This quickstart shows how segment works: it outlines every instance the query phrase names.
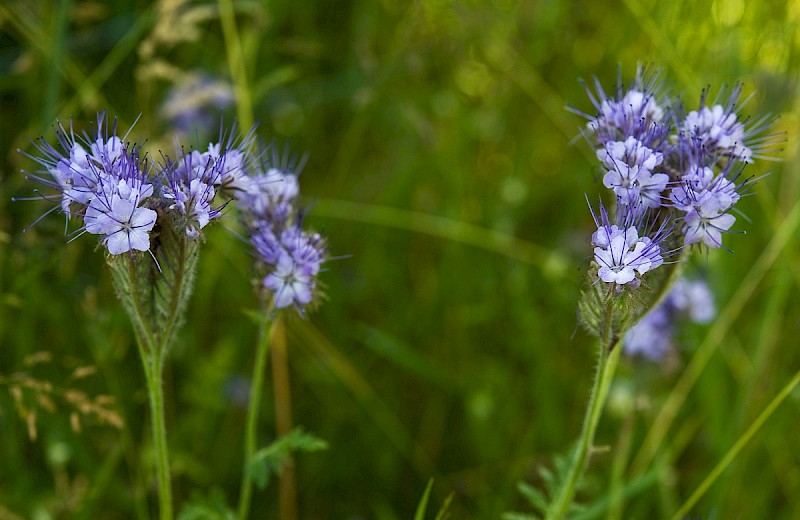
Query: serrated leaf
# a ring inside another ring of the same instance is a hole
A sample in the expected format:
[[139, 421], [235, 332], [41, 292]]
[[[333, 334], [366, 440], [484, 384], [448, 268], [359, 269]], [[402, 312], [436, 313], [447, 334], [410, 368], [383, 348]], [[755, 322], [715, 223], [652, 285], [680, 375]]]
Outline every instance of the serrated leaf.
[[177, 520], [236, 520], [236, 514], [228, 507], [223, 494], [220, 490], [214, 489], [208, 496], [204, 496], [198, 492], [194, 492], [188, 503], [186, 504], [177, 518]]
[[519, 482], [517, 486], [518, 491], [521, 493], [536, 510], [544, 512], [547, 508], [547, 501], [546, 496], [542, 492], [530, 485], [524, 482]]
[[310, 452], [327, 449], [328, 445], [326, 441], [306, 432], [301, 427], [297, 427], [267, 446], [257, 451], [248, 463], [248, 473], [258, 487], [262, 489], [267, 485], [270, 474], [278, 474], [283, 463], [288, 460], [292, 453], [297, 451]]
[[248, 475], [254, 482], [259, 489], [265, 489], [268, 484], [271, 469], [265, 460], [252, 460], [248, 465]]
[[536, 469], [538, 473], [547, 486], [548, 488], [556, 481], [556, 477], [550, 469], [545, 466], [540, 466]]

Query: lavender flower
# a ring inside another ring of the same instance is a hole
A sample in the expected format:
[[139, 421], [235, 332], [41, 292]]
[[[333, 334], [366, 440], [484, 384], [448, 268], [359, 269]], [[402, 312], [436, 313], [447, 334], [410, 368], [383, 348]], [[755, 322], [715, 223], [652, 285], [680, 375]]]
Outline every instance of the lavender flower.
[[260, 154], [258, 163], [251, 167], [246, 190], [237, 194], [243, 217], [250, 232], [250, 240], [259, 263], [267, 273], [261, 281], [262, 287], [270, 292], [276, 309], [293, 306], [299, 311], [312, 302], [317, 291], [316, 277], [327, 254], [324, 241], [320, 235], [307, 233], [302, 230], [302, 217], [295, 203], [299, 193], [298, 178], [299, 170], [298, 163], [287, 160], [286, 156], [280, 157], [273, 148], [268, 148]]
[[665, 115], [664, 102], [658, 100], [660, 90], [657, 70], [639, 67], [635, 79], [629, 87], [618, 81], [614, 96], [607, 95], [598, 80], [594, 81], [595, 93], [586, 87], [587, 94], [596, 110], [596, 114], [587, 114], [575, 109], [573, 111], [590, 120], [586, 126], [587, 137], [591, 137], [601, 146], [612, 141], [623, 141], [629, 137], [635, 137], [649, 146], [662, 140], [665, 133], [660, 128]]
[[[713, 102], [708, 105], [708, 88], [703, 91], [698, 109], [690, 111], [681, 121], [681, 113], [677, 110], [674, 116], [682, 146], [695, 147], [694, 154], [697, 161], [707, 165], [715, 163], [721, 160], [752, 163], [755, 157], [759, 156], [763, 157], [763, 153], [772, 149], [777, 141], [777, 134], [764, 135], [773, 118], [767, 115], [753, 122], [740, 118], [736, 111], [748, 100], [738, 104], [743, 86], [740, 82], [734, 86], [724, 103]], [[718, 98], [722, 96], [723, 91], [719, 91]]]
[[722, 247], [722, 233], [728, 231], [737, 219], [732, 215], [723, 211], [717, 199], [707, 199], [705, 202], [694, 208], [684, 217], [684, 223], [683, 232], [686, 244], [702, 243], [711, 248], [717, 248]]
[[639, 355], [650, 360], [659, 360], [672, 348], [674, 327], [671, 314], [667, 306], [660, 305], [647, 314], [627, 332], [623, 345], [626, 354], [633, 356]]
[[94, 196], [103, 177], [110, 175], [118, 159], [122, 156], [124, 149], [122, 142], [116, 135], [116, 123], [112, 130], [112, 135], [108, 136], [107, 121], [104, 114], [99, 114], [97, 120], [97, 132], [95, 137], [84, 136], [76, 136], [71, 125], [68, 132], [59, 122], [56, 126], [56, 135], [61, 151], [56, 149], [42, 138], [32, 142], [40, 155], [26, 155], [44, 167], [49, 178], [29, 173], [30, 178], [61, 193], [61, 209], [65, 214], [80, 213]]
[[713, 295], [710, 288], [706, 282], [702, 280], [689, 280], [681, 277], [674, 285], [669, 295], [669, 302], [676, 310], [689, 316], [692, 322], [700, 324], [708, 323], [716, 316], [716, 310]]
[[183, 230], [188, 238], [197, 238], [201, 229], [219, 215], [222, 206], [212, 207], [215, 191], [214, 186], [223, 175], [223, 160], [193, 151], [179, 153], [180, 158], [174, 162], [166, 157], [153, 176], [146, 159], [140, 156], [140, 147], [126, 142], [116, 134], [116, 122], [112, 127], [110, 134], [105, 113], [100, 113], [97, 119], [97, 130], [94, 136], [76, 136], [70, 124], [69, 132], [59, 123], [56, 130], [60, 151], [39, 138], [34, 144], [41, 155], [28, 155], [46, 169], [41, 174], [30, 174], [29, 177], [60, 193], [60, 209], [64, 214], [84, 220], [81, 232], [102, 235], [101, 242], [111, 255], [137, 251], [150, 251], [150, 233], [155, 227], [160, 214], [171, 214], [178, 217], [172, 220]]
[[214, 161], [220, 174], [213, 179], [213, 184], [221, 190], [226, 190], [237, 197], [250, 188], [250, 179], [248, 175], [248, 154], [246, 150], [250, 145], [250, 137], [246, 136], [238, 145], [231, 137], [223, 146], [222, 139], [216, 143], [210, 143], [207, 152], [203, 154], [203, 159]]
[[682, 130], [702, 144], [710, 155], [722, 154], [736, 158], [744, 162], [752, 162], [752, 150], [742, 144], [745, 138], [744, 125], [738, 121], [735, 113], [718, 104], [711, 107], [703, 107], [698, 111], [691, 111], [686, 117], [682, 126]]
[[[703, 91], [699, 108], [686, 114], [679, 103], [668, 104], [657, 81], [658, 72], [640, 67], [630, 87], [619, 81], [614, 95], [607, 95], [596, 79], [594, 91], [586, 90], [597, 112], [591, 115], [572, 109], [589, 120], [585, 134], [598, 148], [596, 154], [604, 169], [603, 184], [615, 194], [618, 214], [638, 214], [637, 221], [651, 223], [653, 228], [674, 230], [675, 240], [669, 240], [687, 247], [696, 244], [709, 248], [723, 248], [722, 234], [728, 232], [737, 221], [731, 212], [751, 178], [737, 183], [745, 166], [776, 142], [775, 135], [764, 135], [769, 117], [764, 117], [749, 125], [737, 112], [742, 86], [736, 85], [725, 102], [707, 103], [707, 91]], [[599, 244], [593, 239], [599, 278], [606, 283], [637, 284], [639, 277], [661, 264], [650, 260], [664, 256], [659, 253], [663, 240], [644, 241], [647, 236], [638, 225], [632, 225], [638, 239], [630, 240], [632, 220], [623, 226], [621, 222], [614, 223], [625, 233], [625, 239], [609, 238], [607, 243]], [[606, 225], [594, 216], [598, 229]]]
[[275, 308], [283, 308], [292, 304], [305, 305], [311, 302], [314, 283], [312, 267], [307, 264], [300, 262], [292, 255], [285, 251], [281, 251], [273, 271], [263, 279], [264, 287], [274, 291]]
[[[272, 295], [275, 308], [295, 307], [300, 312], [319, 296], [316, 278], [327, 255], [324, 239], [320, 235], [302, 230], [302, 215], [296, 204], [299, 193], [298, 177], [304, 162], [289, 158], [288, 152], [279, 153], [274, 146], [254, 147], [252, 131], [240, 137], [234, 129], [227, 133], [221, 132], [219, 141], [209, 144], [205, 152], [194, 150], [186, 151], [177, 144], [175, 161], [167, 156], [152, 170], [138, 147], [117, 136], [115, 123], [110, 134], [105, 114], [98, 114], [96, 135], [76, 137], [71, 125], [69, 131], [59, 124], [56, 129], [60, 150], [41, 139], [33, 143], [40, 154], [29, 156], [45, 168], [29, 177], [56, 191], [57, 195], [45, 195], [45, 199], [59, 199], [59, 209], [69, 217], [83, 219], [80, 232], [101, 235], [101, 242], [112, 256], [126, 253], [149, 252], [160, 271], [159, 258], [172, 262], [176, 246], [191, 258], [196, 259], [196, 241], [205, 227], [219, 216], [228, 202], [235, 202], [239, 207], [261, 270], [261, 287]], [[159, 240], [150, 240], [154, 229], [159, 229]], [[112, 266], [117, 269], [120, 263], [109, 260]], [[131, 290], [123, 288], [121, 293], [129, 294]]]
[[601, 203], [600, 208], [600, 219], [592, 212], [597, 230], [592, 236], [592, 242], [595, 246], [594, 257], [598, 267], [598, 277], [604, 282], [622, 285], [629, 284], [635, 286], [640, 283], [637, 277], [662, 265], [664, 260], [661, 246], [668, 234], [662, 227], [651, 237], [638, 235], [637, 224], [642, 227], [641, 222], [636, 222], [634, 209], [619, 208], [618, 224], [610, 224], [607, 211]]
[[165, 185], [163, 189], [163, 196], [168, 204], [168, 209], [179, 215], [178, 226], [184, 229], [187, 237], [194, 239], [198, 237], [201, 229], [205, 227], [211, 220], [220, 216], [222, 207], [212, 208], [216, 192], [213, 186], [221, 176], [221, 161], [201, 154], [195, 150], [183, 156], [176, 164], [168, 161], [163, 174]]
[[85, 215], [86, 232], [105, 235], [102, 242], [107, 248], [110, 254], [115, 255], [134, 250], [146, 251], [150, 249], [149, 234], [156, 222], [156, 212], [150, 209], [138, 207], [131, 201], [123, 198], [116, 192], [112, 197], [110, 202], [95, 200], [88, 208]]
[[637, 166], [648, 171], [652, 171], [658, 166], [662, 164], [664, 158], [662, 153], [651, 149], [635, 137], [631, 136], [624, 141], [612, 141], [606, 142], [604, 147], [597, 151], [597, 158], [602, 161], [607, 170], [612, 170], [617, 168], [619, 164], [625, 164], [631, 166]]

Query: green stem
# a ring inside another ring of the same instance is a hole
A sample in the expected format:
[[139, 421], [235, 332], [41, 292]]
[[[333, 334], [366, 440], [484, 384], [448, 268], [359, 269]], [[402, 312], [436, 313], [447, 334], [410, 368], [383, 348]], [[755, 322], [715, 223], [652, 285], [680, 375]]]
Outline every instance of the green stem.
[[164, 408], [164, 399], [162, 379], [164, 360], [161, 352], [153, 352], [147, 359], [143, 359], [151, 414], [153, 440], [156, 459], [156, 468], [158, 484], [160, 520], [173, 520], [170, 470]]
[[254, 123], [252, 101], [248, 84], [246, 66], [243, 55], [243, 51], [235, 18], [234, 4], [232, 0], [218, 0], [220, 20], [228, 61], [230, 74], [234, 84], [237, 106], [237, 114], [243, 129], [250, 129]]
[[142, 313], [142, 305], [136, 285], [136, 275], [134, 263], [134, 258], [129, 258], [127, 268], [129, 295], [132, 311], [130, 315], [136, 331], [137, 344], [145, 375], [151, 414], [153, 442], [156, 458], [156, 469], [158, 485], [160, 520], [173, 520], [170, 472], [165, 420], [163, 387], [162, 378], [166, 345], [157, 343]]
[[177, 282], [172, 290], [167, 323], [162, 333], [159, 351], [162, 358], [166, 356], [172, 345], [176, 324], [182, 319], [181, 306], [183, 303], [183, 284], [186, 273], [187, 251], [187, 239], [184, 237], [176, 237], [178, 244], [178, 257], [175, 263], [175, 273], [174, 277]]
[[256, 429], [261, 396], [268, 352], [271, 338], [272, 320], [268, 319], [269, 307], [263, 313], [261, 323], [255, 361], [253, 368], [252, 380], [249, 399], [246, 423], [244, 463], [238, 509], [238, 516], [240, 520], [244, 520], [248, 517], [252, 494], [252, 479], [250, 473], [250, 465], [257, 446]]
[[127, 293], [119, 297], [129, 299], [130, 304], [128, 313], [133, 323], [134, 328], [137, 340], [137, 345], [142, 362], [145, 363], [145, 359], [153, 352], [156, 345], [155, 341], [151, 332], [142, 313], [142, 304], [139, 293], [136, 288], [136, 270], [134, 258], [129, 257], [127, 264]]
[[546, 515], [548, 520], [560, 520], [566, 517], [574, 498], [579, 482], [583, 475], [599, 421], [620, 356], [621, 348], [616, 348], [619, 339], [612, 340], [611, 311], [611, 303], [609, 299], [606, 311], [606, 320], [603, 336], [600, 341], [598, 361], [593, 385], [585, 415], [581, 434], [564, 483]]

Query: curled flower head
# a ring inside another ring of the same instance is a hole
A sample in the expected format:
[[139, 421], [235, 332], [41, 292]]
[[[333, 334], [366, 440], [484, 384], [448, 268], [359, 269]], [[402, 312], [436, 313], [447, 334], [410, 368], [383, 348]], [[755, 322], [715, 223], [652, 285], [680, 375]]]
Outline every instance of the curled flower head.
[[99, 113], [97, 120], [97, 130], [91, 135], [76, 136], [71, 123], [68, 131], [59, 123], [56, 128], [59, 150], [40, 138], [34, 142], [38, 154], [29, 156], [45, 168], [29, 177], [56, 191], [60, 195], [48, 195], [43, 198], [60, 198], [60, 210], [67, 215], [84, 221], [80, 232], [101, 235], [101, 242], [112, 255], [135, 251], [150, 251], [150, 233], [157, 228], [157, 219], [165, 215], [176, 215], [161, 226], [179, 226], [188, 238], [196, 238], [202, 228], [219, 215], [221, 206], [212, 207], [216, 191], [214, 187], [223, 175], [222, 160], [194, 151], [185, 153], [178, 147], [178, 160], [174, 161], [165, 156], [162, 163], [153, 168], [141, 153], [141, 147], [126, 141], [127, 136], [117, 136], [116, 121], [110, 126], [105, 113]]
[[287, 227], [295, 208], [295, 202], [299, 192], [298, 177], [301, 173], [304, 161], [291, 158], [287, 153], [280, 154], [274, 144], [262, 148], [251, 165], [245, 190], [237, 194], [240, 206], [244, 208], [248, 218], [253, 221], [269, 222], [271, 226], [279, 228]]
[[293, 306], [300, 312], [314, 300], [314, 296], [319, 292], [316, 279], [327, 254], [324, 240], [319, 234], [306, 232], [302, 228], [302, 215], [297, 205], [299, 192], [298, 175], [303, 163], [289, 158], [288, 154], [278, 155], [274, 147], [268, 147], [259, 154], [259, 158], [250, 169], [247, 189], [237, 195], [242, 217], [249, 231], [251, 245], [254, 249], [259, 266], [268, 273], [261, 279], [261, 287], [271, 294], [274, 307], [278, 309]]
[[279, 250], [274, 266], [274, 270], [263, 279], [263, 286], [273, 292], [275, 308], [282, 308], [294, 305], [299, 308], [310, 303], [316, 288], [316, 278], [325, 255], [324, 243], [319, 235], [307, 235], [297, 227], [295, 231], [286, 230], [292, 236], [283, 238], [281, 242], [284, 247]]
[[725, 89], [721, 89], [714, 100], [709, 102], [709, 89], [704, 89], [698, 108], [684, 115], [682, 108], [678, 107], [673, 116], [677, 132], [673, 139], [677, 141], [679, 152], [688, 158], [688, 162], [707, 166], [732, 162], [751, 164], [757, 158], [769, 158], [769, 153], [775, 151], [778, 144], [784, 140], [784, 134], [767, 132], [775, 118], [768, 114], [755, 119], [740, 116], [740, 111], [750, 98], [740, 101], [743, 85], [738, 82], [727, 95], [727, 99], [719, 100], [725, 96]]
[[254, 146], [254, 134], [252, 130], [244, 135], [239, 135], [235, 126], [229, 133], [221, 133], [218, 142], [209, 144], [208, 149], [203, 155], [205, 159], [214, 162], [219, 174], [212, 182], [218, 190], [226, 192], [231, 198], [238, 198], [250, 188], [250, 171], [257, 165], [258, 159], [253, 157], [251, 150]]
[[221, 175], [221, 162], [216, 159], [200, 153], [195, 150], [188, 153], [184, 153], [178, 161], [174, 163], [166, 159], [163, 173], [164, 183], [162, 194], [166, 202], [168, 210], [173, 212], [180, 217], [176, 220], [178, 226], [183, 228], [188, 238], [197, 238], [201, 231], [211, 220], [219, 217], [224, 204], [212, 209], [216, 192], [214, 187]]
[[41, 171], [27, 176], [32, 179], [60, 193], [61, 209], [64, 214], [82, 214], [90, 200], [94, 197], [104, 179], [114, 176], [120, 168], [118, 164], [125, 154], [138, 156], [138, 148], [134, 146], [126, 146], [116, 134], [116, 121], [113, 125], [109, 136], [108, 122], [104, 113], [99, 113], [97, 119], [97, 130], [93, 136], [86, 134], [76, 135], [70, 122], [68, 131], [60, 122], [56, 123], [56, 134], [59, 150], [40, 137], [32, 143], [39, 153], [35, 156], [22, 152], [45, 168]]
[[639, 67], [635, 79], [628, 87], [619, 80], [614, 95], [607, 95], [598, 79], [594, 81], [594, 92], [586, 86], [586, 91], [596, 110], [595, 114], [588, 114], [572, 109], [589, 120], [586, 126], [587, 136], [602, 146], [611, 141], [623, 141], [629, 137], [635, 137], [649, 145], [662, 140], [664, 135], [661, 123], [665, 116], [664, 102], [659, 100], [661, 90], [657, 70]]

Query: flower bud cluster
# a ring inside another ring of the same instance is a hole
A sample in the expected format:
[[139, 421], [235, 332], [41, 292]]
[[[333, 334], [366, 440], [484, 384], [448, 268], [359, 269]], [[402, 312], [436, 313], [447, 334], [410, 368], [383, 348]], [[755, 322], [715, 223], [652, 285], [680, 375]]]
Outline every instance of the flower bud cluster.
[[596, 110], [595, 116], [575, 111], [588, 119], [584, 135], [596, 148], [596, 155], [602, 165], [604, 186], [612, 191], [616, 201], [613, 224], [609, 223], [608, 212], [601, 206], [599, 219], [594, 215], [598, 229], [592, 238], [599, 279], [608, 283], [637, 285], [644, 273], [661, 265], [666, 258], [683, 248], [697, 244], [711, 248], [722, 247], [722, 234], [730, 230], [736, 219], [730, 212], [752, 179], [741, 180], [743, 168], [776, 143], [776, 135], [763, 135], [770, 122], [767, 116], [751, 124], [738, 115], [741, 84], [734, 87], [724, 103], [708, 103], [706, 90], [697, 109], [685, 114], [681, 105], [663, 94], [658, 82], [658, 75], [640, 68], [630, 87], [619, 84], [614, 95], [607, 95], [597, 80], [594, 91], [586, 90]]
[[263, 148], [251, 165], [246, 187], [238, 196], [238, 201], [258, 261], [269, 272], [262, 280], [262, 286], [274, 294], [274, 308], [283, 308], [292, 305], [299, 309], [311, 303], [317, 292], [316, 279], [327, 253], [324, 239], [318, 233], [310, 233], [302, 229], [302, 214], [299, 209], [297, 200], [299, 193], [298, 176], [302, 166], [278, 153], [274, 146]]
[[97, 132], [93, 135], [76, 135], [71, 126], [68, 131], [59, 123], [56, 128], [59, 150], [40, 138], [33, 143], [39, 154], [28, 156], [45, 168], [29, 177], [56, 191], [57, 195], [42, 195], [47, 200], [57, 199], [61, 204], [47, 213], [59, 209], [66, 215], [82, 221], [78, 234], [87, 233], [100, 235], [102, 244], [111, 256], [138, 251], [154, 254], [158, 230], [170, 225], [176, 235], [192, 241], [200, 238], [203, 228], [220, 217], [225, 206], [232, 202], [238, 206], [251, 235], [250, 239], [259, 261], [269, 271], [262, 281], [263, 287], [274, 294], [276, 309], [293, 305], [299, 307], [310, 303], [316, 291], [316, 276], [326, 255], [324, 241], [320, 235], [303, 232], [297, 205], [298, 187], [296, 165], [281, 164], [272, 147], [254, 145], [251, 133], [235, 139], [235, 131], [208, 146], [205, 152], [194, 150], [186, 151], [176, 144], [176, 160], [162, 154], [162, 161], [156, 166], [149, 164], [139, 145], [126, 142], [127, 136], [118, 136], [115, 122], [110, 130], [105, 113], [97, 117]]

